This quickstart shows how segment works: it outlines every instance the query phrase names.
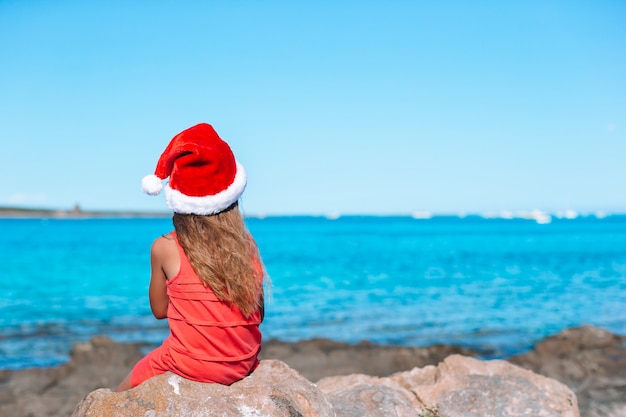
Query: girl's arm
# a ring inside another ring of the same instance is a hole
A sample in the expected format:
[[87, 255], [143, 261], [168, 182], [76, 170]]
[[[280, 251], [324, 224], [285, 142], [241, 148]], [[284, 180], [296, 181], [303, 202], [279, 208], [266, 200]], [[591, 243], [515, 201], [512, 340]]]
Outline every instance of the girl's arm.
[[149, 297], [151, 309], [154, 316], [158, 319], [163, 319], [167, 317], [167, 312], [169, 300], [166, 284], [167, 278], [165, 266], [171, 257], [171, 251], [170, 247], [171, 238], [164, 237], [160, 237], [154, 241], [151, 250], [151, 276], [149, 288]]

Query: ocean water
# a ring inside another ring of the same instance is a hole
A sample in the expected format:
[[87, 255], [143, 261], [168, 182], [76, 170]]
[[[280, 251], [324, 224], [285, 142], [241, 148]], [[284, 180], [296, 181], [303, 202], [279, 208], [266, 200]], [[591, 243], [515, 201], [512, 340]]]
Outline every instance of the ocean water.
[[[591, 323], [619, 334], [626, 334], [626, 216], [561, 218], [544, 225], [531, 220], [437, 217], [425, 220], [408, 217], [288, 217], [248, 218], [247, 225], [256, 239], [271, 280], [263, 328], [264, 337], [292, 341], [321, 337], [350, 342], [366, 340], [384, 344], [422, 346], [438, 343], [457, 344], [478, 349], [483, 357], [497, 358], [523, 352], [539, 340], [568, 327]], [[156, 237], [171, 230], [171, 218], [154, 219], [0, 219], [0, 369], [51, 366], [67, 361], [71, 345], [102, 334], [119, 341], [139, 341], [157, 344], [167, 335], [167, 323], [151, 317], [147, 295], [150, 244]]]

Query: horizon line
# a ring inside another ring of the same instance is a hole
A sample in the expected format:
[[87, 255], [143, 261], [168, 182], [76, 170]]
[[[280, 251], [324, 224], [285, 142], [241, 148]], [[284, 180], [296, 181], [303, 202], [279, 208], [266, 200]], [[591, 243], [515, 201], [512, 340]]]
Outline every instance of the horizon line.
[[[472, 217], [479, 217], [487, 219], [500, 219], [511, 220], [515, 219], [534, 220], [540, 223], [549, 223], [553, 218], [560, 219], [573, 219], [581, 217], [595, 217], [600, 219], [605, 217], [626, 215], [626, 211], [592, 210], [587, 211], [563, 210], [547, 211], [536, 209], [530, 210], [497, 210], [475, 211], [428, 211], [424, 210], [407, 212], [384, 213], [348, 212], [343, 213], [338, 211], [301, 213], [266, 213], [258, 212], [246, 213], [242, 211], [244, 218], [260, 219], [282, 217], [322, 217], [333, 220], [343, 217], [409, 217], [419, 220], [425, 220], [439, 217], [455, 217], [459, 218]], [[77, 205], [71, 209], [37, 208], [10, 206], [0, 206], [0, 218], [6, 218], [29, 217], [33, 218], [42, 217], [65, 218], [112, 217], [169, 217], [174, 213], [170, 211], [159, 211], [130, 209], [84, 210]]]

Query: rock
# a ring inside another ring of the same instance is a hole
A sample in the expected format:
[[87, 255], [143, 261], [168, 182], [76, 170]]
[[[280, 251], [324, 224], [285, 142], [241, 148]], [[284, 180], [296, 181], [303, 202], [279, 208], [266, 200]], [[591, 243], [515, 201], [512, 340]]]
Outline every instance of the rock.
[[420, 416], [419, 410], [424, 409], [423, 404], [418, 401], [413, 392], [405, 388], [397, 382], [387, 377], [383, 378], [356, 374], [358, 375], [341, 376], [322, 378], [317, 384], [332, 405], [338, 417], [386, 417], [390, 416], [401, 417], [416, 417]]
[[294, 343], [271, 340], [264, 342], [260, 357], [262, 359], [278, 359], [288, 364], [306, 378], [314, 382], [329, 376], [347, 375], [356, 373], [377, 376], [388, 376], [394, 373], [428, 365], [435, 365], [442, 361], [448, 356], [454, 354], [461, 354], [467, 356], [473, 356], [477, 353], [464, 347], [441, 345], [436, 345], [425, 347], [383, 346], [364, 341], [357, 344], [351, 344], [318, 338]]
[[484, 361], [453, 354], [437, 366], [430, 366], [396, 374], [386, 378], [378, 378], [356, 375], [324, 378], [317, 383], [335, 409], [338, 417], [385, 416], [412, 417], [424, 416], [467, 417], [525, 417], [579, 417], [576, 398], [572, 391], [557, 381], [535, 374], [504, 361]]
[[[339, 382], [335, 386], [336, 392], [321, 392], [341, 416], [339, 411], [347, 413], [349, 409], [341, 404], [342, 399], [352, 398], [357, 399], [369, 407], [375, 405], [395, 404], [397, 415], [418, 400], [412, 385], [432, 385], [441, 369], [439, 364], [451, 353], [459, 352], [458, 348], [443, 346], [421, 348], [389, 347], [365, 343], [353, 345], [319, 339], [294, 343], [268, 341], [263, 347], [263, 359], [281, 359], [303, 376], [314, 382], [324, 377], [346, 374], [369, 374], [373, 377], [349, 375], [359, 383], [349, 388], [349, 379], [340, 380], [347, 387], [339, 389]], [[70, 362], [57, 367], [44, 369], [0, 370], [0, 416], [23, 417], [67, 417], [87, 394], [99, 388], [116, 386], [141, 356], [143, 345], [116, 343], [106, 338], [94, 338], [91, 342], [75, 345]], [[509, 359], [513, 363], [566, 384], [577, 394], [581, 415], [587, 417], [625, 417], [626, 411], [626, 336], [617, 336], [593, 326], [566, 330], [539, 343], [532, 352]], [[421, 368], [410, 371], [413, 379], [419, 375], [423, 382], [401, 384], [396, 377], [407, 373], [394, 374], [392, 384], [386, 376], [415, 367]], [[432, 409], [421, 408], [421, 417], [436, 416], [436, 403], [424, 403]], [[385, 394], [375, 398], [367, 397], [378, 389]], [[379, 387], [381, 381], [385, 381], [384, 386]], [[413, 397], [406, 401], [408, 393]]]
[[391, 379], [415, 393], [420, 402], [426, 405], [435, 405], [442, 416], [451, 417], [482, 417], [486, 416], [509, 417], [575, 417], [579, 416], [576, 396], [569, 388], [555, 380], [534, 373], [501, 360], [484, 361], [453, 354], [436, 367], [430, 366], [393, 375]]
[[115, 393], [107, 389], [99, 389], [88, 395], [74, 410], [72, 417], [108, 416], [112, 417], [147, 416], [151, 417], [174, 416], [178, 417], [215, 416], [225, 417], [244, 416], [327, 417], [334, 416], [331, 405], [316, 386], [282, 362], [274, 360], [264, 360], [250, 376], [229, 386], [189, 381], [169, 372], [151, 379], [133, 389], [120, 393]]
[[531, 352], [510, 358], [510, 362], [545, 376], [556, 379], [568, 386], [578, 397], [581, 414], [586, 417], [626, 416], [626, 338], [592, 326], [582, 326], [582, 327], [567, 329], [538, 343]]
[[504, 361], [482, 361], [459, 355], [452, 355], [437, 366], [429, 366], [385, 377], [358, 375], [327, 377], [313, 384], [283, 362], [275, 360], [263, 360], [252, 375], [229, 386], [192, 382], [169, 372], [151, 379], [133, 389], [122, 393], [114, 393], [107, 389], [99, 389], [88, 395], [76, 408], [71, 417], [120, 416], [147, 416], [152, 417], [175, 416], [213, 416], [322, 417], [326, 416], [349, 417], [427, 417], [471, 417], [475, 416], [514, 417], [580, 417], [575, 396], [567, 387], [554, 380], [533, 373]]

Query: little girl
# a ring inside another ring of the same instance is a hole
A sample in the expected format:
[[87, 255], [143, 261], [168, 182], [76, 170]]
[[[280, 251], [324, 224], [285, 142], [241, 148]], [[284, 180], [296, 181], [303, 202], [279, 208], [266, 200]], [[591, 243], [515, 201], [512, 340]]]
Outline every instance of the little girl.
[[[264, 273], [257, 246], [246, 228], [238, 207], [238, 200], [245, 188], [247, 179], [244, 169], [235, 159], [231, 149], [208, 124], [199, 124], [180, 133], [173, 138], [159, 159], [154, 174], [143, 177], [142, 188], [147, 194], [156, 195], [164, 188], [167, 204], [174, 211], [173, 222], [175, 231], [156, 239], [151, 249], [151, 276], [149, 288], [150, 307], [156, 319], [168, 318], [170, 334], [161, 345], [139, 361], [115, 391], [122, 391], [138, 385], [153, 376], [169, 371], [188, 379], [203, 382], [214, 382], [228, 385], [247, 376], [257, 367], [261, 341], [259, 326], [263, 318], [263, 285]], [[169, 182], [163, 187], [162, 181], [169, 177]]]

